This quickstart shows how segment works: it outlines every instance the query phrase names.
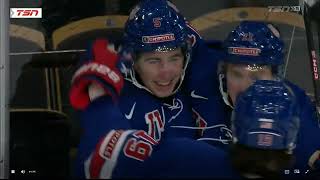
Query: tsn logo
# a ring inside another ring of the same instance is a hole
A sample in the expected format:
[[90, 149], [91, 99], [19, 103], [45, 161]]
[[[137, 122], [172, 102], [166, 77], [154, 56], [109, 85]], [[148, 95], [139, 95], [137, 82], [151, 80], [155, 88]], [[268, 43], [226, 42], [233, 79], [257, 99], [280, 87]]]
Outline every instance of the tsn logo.
[[10, 18], [42, 18], [42, 8], [10, 8]]

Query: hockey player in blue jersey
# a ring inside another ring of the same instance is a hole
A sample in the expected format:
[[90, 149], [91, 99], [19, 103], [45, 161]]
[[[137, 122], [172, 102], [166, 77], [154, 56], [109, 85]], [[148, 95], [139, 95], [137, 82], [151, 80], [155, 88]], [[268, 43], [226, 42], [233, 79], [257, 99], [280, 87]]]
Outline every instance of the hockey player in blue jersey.
[[[231, 32], [223, 43], [223, 48], [227, 55], [221, 63], [219, 67], [219, 77], [221, 94], [222, 94], [224, 102], [229, 106], [229, 116], [231, 112], [238, 95], [251, 85], [255, 80], [273, 80], [282, 79], [280, 74], [283, 62], [284, 62], [284, 51], [283, 53], [284, 44], [281, 39], [279, 31], [272, 25], [264, 22], [257, 22], [243, 21]], [[299, 111], [300, 125], [297, 140], [296, 147], [293, 152], [295, 159], [294, 169], [298, 169], [302, 172], [306, 172], [310, 168], [315, 169], [319, 168], [320, 132], [315, 106], [310, 100], [303, 90], [294, 84], [286, 80], [284, 80], [287, 87], [295, 96], [299, 105]]]
[[[186, 96], [180, 88], [184, 78], [185, 70], [189, 64], [192, 43], [188, 35], [188, 27], [183, 16], [179, 14], [172, 4], [164, 0], [144, 0], [133, 9], [126, 23], [122, 46], [122, 50], [118, 57], [117, 53], [109, 49], [106, 52], [106, 46], [113, 46], [106, 40], [97, 40], [93, 43], [92, 50], [92, 54], [88, 56], [88, 61], [78, 69], [74, 76], [70, 96], [70, 101], [73, 106], [78, 109], [84, 109], [94, 99], [106, 94], [111, 96], [116, 99], [121, 112], [130, 123], [131, 128], [139, 129], [147, 131], [149, 135], [157, 141], [160, 141], [161, 137], [165, 133], [173, 137], [177, 136], [190, 137], [194, 138], [196, 130], [191, 129], [173, 128], [176, 126], [181, 127], [194, 127], [196, 122], [192, 120], [191, 109]], [[119, 71], [123, 71], [123, 76]]]
[[294, 160], [293, 151], [296, 146], [296, 140], [300, 125], [299, 110], [295, 95], [291, 91], [284, 82], [277, 80], [258, 80], [245, 91], [238, 96], [231, 120], [232, 124], [233, 139], [233, 143], [231, 147], [231, 154], [233, 166], [244, 176], [251, 178], [279, 178], [284, 175], [284, 170], [292, 168]]
[[249, 178], [280, 178], [283, 174], [284, 170], [292, 168], [294, 157], [292, 153], [295, 147], [300, 124], [300, 119], [298, 115], [299, 107], [294, 95], [284, 82], [276, 80], [258, 80], [238, 96], [235, 105], [231, 120], [233, 136], [233, 140], [230, 150], [233, 167], [244, 177]]
[[[150, 1], [146, 0], [132, 10], [127, 21], [120, 55], [121, 59], [118, 66], [128, 82], [128, 91], [124, 90], [120, 98], [124, 99], [120, 105], [126, 117], [130, 117], [131, 111], [138, 111], [138, 107], [142, 111], [141, 115], [137, 112], [135, 117], [131, 117], [131, 119], [145, 119], [145, 122], [141, 121], [133, 121], [138, 124], [132, 127], [142, 127], [148, 124], [148, 129], [145, 129], [154, 139], [159, 140], [162, 132], [171, 137], [186, 137], [197, 138], [201, 130], [205, 124], [201, 118], [193, 118], [190, 102], [190, 95], [182, 87], [187, 69], [191, 61], [197, 61], [208, 56], [215, 58], [216, 64], [220, 56], [209, 50], [199, 35], [179, 12], [179, 11], [171, 2], [163, 0]], [[220, 127], [226, 127], [220, 124], [219, 127], [210, 130], [217, 136], [221, 135]], [[164, 133], [164, 126], [170, 127]], [[162, 3], [166, 4], [165, 7], [158, 5]], [[137, 94], [137, 96], [132, 96], [132, 94]], [[161, 13], [168, 13], [164, 15]]]
[[290, 179], [294, 175], [302, 177], [312, 175], [316, 175], [311, 171], [305, 175], [305, 171], [299, 170], [299, 175], [296, 171], [289, 174], [285, 172], [292, 168], [294, 164], [296, 154], [293, 154], [294, 149], [296, 148], [297, 136], [299, 132], [300, 122], [299, 112], [301, 107], [298, 103], [297, 97], [286, 83], [280, 80], [258, 80], [237, 97], [234, 110], [231, 118], [233, 137], [233, 142], [230, 149], [230, 153], [233, 166], [243, 177], [250, 178]]
[[[119, 165], [119, 158], [131, 160], [135, 162], [144, 161], [151, 156], [155, 144], [162, 143], [163, 139], [169, 139], [164, 142], [175, 141], [171, 138], [196, 138], [196, 123], [201, 124], [201, 120], [197, 122], [192, 119], [192, 113], [188, 98], [188, 94], [184, 94], [180, 87], [183, 81], [186, 68], [190, 60], [191, 48], [197, 49], [197, 34], [188, 34], [193, 30], [186, 22], [184, 18], [170, 2], [163, 0], [144, 0], [133, 9], [126, 23], [122, 48], [119, 59], [117, 53], [113, 51], [112, 45], [107, 40], [95, 40], [86, 60], [75, 73], [72, 82], [70, 93], [70, 100], [73, 107], [80, 110], [81, 126], [85, 128], [79, 148], [76, 170], [79, 177], [106, 177], [117, 176], [118, 169], [129, 170], [130, 165], [123, 162], [123, 166]], [[196, 152], [190, 148], [184, 152], [174, 151], [182, 159], [184, 153]], [[110, 106], [110, 96], [117, 107]], [[198, 159], [206, 159], [206, 154], [202, 153]], [[187, 146], [195, 146], [199, 142], [194, 142]], [[124, 75], [120, 74], [119, 67]], [[129, 172], [122, 175], [130, 175]], [[164, 151], [167, 149], [158, 148]]]
[[[182, 84], [190, 59], [197, 61], [204, 58], [211, 57], [211, 62], [217, 64], [219, 56], [208, 49], [201, 38], [196, 32], [186, 21], [173, 4], [164, 0], [155, 0], [157, 1], [144, 0], [131, 11], [128, 21], [127, 20], [119, 62], [116, 55], [111, 53], [108, 54], [104, 53], [104, 48], [108, 43], [101, 40], [97, 41], [93, 47], [94, 56], [94, 60], [86, 62], [75, 74], [72, 89], [71, 87], [70, 103], [77, 109], [83, 109], [94, 99], [107, 93], [113, 97], [119, 96], [121, 87], [125, 85], [118, 100], [121, 111], [130, 122], [133, 128], [141, 129], [146, 131], [155, 139], [159, 142], [166, 126], [165, 135], [174, 137], [178, 136], [195, 138], [199, 131], [206, 127], [206, 122], [202, 119], [198, 117], [192, 119], [192, 112], [189, 101], [190, 94], [186, 94], [180, 87]], [[221, 137], [219, 134], [225, 135], [226, 126], [222, 124], [215, 124], [208, 131], [215, 133], [217, 137]], [[118, 68], [124, 75], [124, 82]], [[134, 119], [139, 119], [139, 121], [131, 121]], [[91, 54], [88, 59], [93, 59]], [[95, 67], [99, 71], [94, 71]]]

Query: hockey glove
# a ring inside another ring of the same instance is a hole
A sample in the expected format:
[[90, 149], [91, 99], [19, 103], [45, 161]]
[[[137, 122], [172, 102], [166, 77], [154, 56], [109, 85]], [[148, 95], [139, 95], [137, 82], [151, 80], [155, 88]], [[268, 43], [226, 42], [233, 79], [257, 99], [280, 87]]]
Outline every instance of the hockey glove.
[[[88, 58], [80, 67], [74, 74], [72, 79], [72, 83], [69, 96], [71, 105], [76, 109], [81, 110], [85, 109], [91, 101], [98, 97], [102, 95], [108, 95], [112, 96], [114, 102], [120, 94], [120, 92], [123, 86], [123, 77], [119, 71], [116, 66], [118, 60], [118, 56], [113, 47], [106, 39], [98, 39], [93, 42], [92, 47], [88, 49], [87, 54], [88, 54]], [[95, 93], [100, 94], [95, 96]]]

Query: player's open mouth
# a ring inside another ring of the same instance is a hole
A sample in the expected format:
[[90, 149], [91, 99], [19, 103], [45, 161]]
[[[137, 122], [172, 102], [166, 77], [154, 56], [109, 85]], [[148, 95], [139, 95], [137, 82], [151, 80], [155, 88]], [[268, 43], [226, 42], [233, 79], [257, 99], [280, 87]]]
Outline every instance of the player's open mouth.
[[155, 82], [156, 85], [162, 87], [170, 86], [170, 84], [171, 84], [173, 80], [169, 80], [171, 81], [159, 82]]
[[162, 82], [154, 82], [159, 86], [167, 86], [173, 81], [171, 80], [172, 81]]

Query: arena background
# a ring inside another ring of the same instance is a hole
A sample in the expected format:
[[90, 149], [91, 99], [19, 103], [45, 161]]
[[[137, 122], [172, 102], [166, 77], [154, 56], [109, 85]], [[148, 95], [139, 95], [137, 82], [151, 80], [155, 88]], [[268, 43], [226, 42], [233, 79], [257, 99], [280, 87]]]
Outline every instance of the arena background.
[[[50, 0], [10, 0], [10, 7], [41, 7], [43, 12], [42, 19], [10, 19], [10, 139], [10, 169], [15, 169], [18, 173], [22, 170], [35, 170], [36, 174], [25, 174], [17, 173], [9, 175], [13, 177], [30, 175], [43, 177], [48, 176], [66, 177], [72, 172], [72, 165], [81, 133], [75, 112], [71, 109], [68, 99], [68, 91], [72, 74], [80, 52], [70, 52], [50, 54], [26, 53], [59, 50], [80, 50], [85, 48], [88, 41], [98, 37], [106, 37], [115, 41], [119, 40], [124, 22], [131, 7], [135, 4], [137, 0]], [[312, 79], [305, 32], [302, 16], [295, 12], [270, 12], [267, 6], [299, 6], [299, 0], [172, 0], [181, 11], [205, 39], [223, 40], [228, 32], [241, 20], [263, 20], [272, 22], [278, 27], [285, 42], [287, 55], [284, 76], [304, 89], [311, 97], [313, 93]], [[317, 50], [320, 42], [315, 42]], [[316, 32], [313, 38], [318, 39]]]

